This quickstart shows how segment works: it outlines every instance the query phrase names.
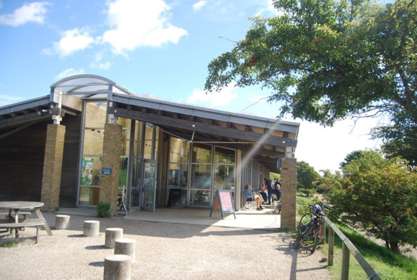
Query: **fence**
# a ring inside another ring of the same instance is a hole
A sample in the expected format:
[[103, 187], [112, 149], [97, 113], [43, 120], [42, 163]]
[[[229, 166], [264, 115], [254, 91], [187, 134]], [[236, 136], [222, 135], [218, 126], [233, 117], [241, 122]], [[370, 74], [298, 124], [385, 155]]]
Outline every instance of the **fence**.
[[344, 234], [337, 226], [326, 217], [324, 217], [325, 227], [327, 229], [328, 251], [328, 266], [332, 266], [334, 259], [334, 240], [335, 234], [339, 237], [342, 242], [342, 261], [341, 280], [348, 280], [349, 278], [350, 255], [353, 255], [368, 277], [368, 279], [375, 280], [380, 280], [379, 276], [376, 272], [364, 258], [359, 251], [355, 246]]

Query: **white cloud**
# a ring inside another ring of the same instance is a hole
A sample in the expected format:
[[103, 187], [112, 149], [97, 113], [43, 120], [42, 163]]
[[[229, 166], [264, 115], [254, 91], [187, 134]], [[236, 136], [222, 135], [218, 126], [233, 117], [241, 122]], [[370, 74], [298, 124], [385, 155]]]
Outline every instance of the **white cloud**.
[[160, 46], [166, 43], [178, 43], [181, 38], [188, 33], [185, 29], [175, 26], [169, 22], [169, 15], [170, 7], [162, 0], [143, 1], [129, 0], [114, 0], [108, 6], [107, 13], [110, 29], [104, 32], [101, 38], [102, 42], [110, 44], [114, 52], [120, 54], [144, 46], [149, 46], [151, 47]]
[[197, 0], [193, 5], [192, 7], [194, 11], [198, 11], [202, 9], [207, 3], [207, 0]]
[[5, 25], [15, 27], [23, 25], [30, 22], [41, 24], [43, 23], [47, 12], [46, 6], [49, 4], [45, 2], [31, 2], [33, 3], [25, 4], [18, 8], [11, 13], [7, 14], [0, 15], [0, 25]]
[[235, 85], [231, 84], [224, 88], [218, 92], [207, 92], [203, 90], [199, 89], [194, 89], [191, 94], [186, 100], [187, 103], [207, 107], [211, 107], [215, 108], [219, 107], [223, 107], [229, 104], [238, 97], [235, 91]]
[[274, 16], [281, 16], [285, 14], [285, 12], [284, 10], [280, 8], [280, 9], [275, 8], [273, 2], [277, 0], [266, 0], [261, 6], [261, 8], [257, 11], [256, 16], [263, 16], [261, 15], [267, 16], [271, 16], [271, 14]]
[[59, 80], [66, 77], [79, 74], [84, 74], [85, 72], [82, 68], [78, 69], [74, 68], [67, 68], [56, 75], [55, 78], [57, 80]]
[[0, 106], [2, 106], [18, 102], [22, 100], [22, 98], [8, 95], [1, 95], [0, 93]]
[[56, 52], [62, 56], [67, 56], [75, 52], [86, 49], [94, 43], [94, 39], [89, 33], [78, 28], [73, 29], [64, 31], [61, 36], [60, 40], [54, 43], [53, 52], [49, 49], [43, 50], [43, 53], [48, 54]]
[[90, 65], [91, 68], [98, 68], [96, 69], [106, 70], [110, 69], [111, 65], [112, 65], [110, 61], [106, 61], [104, 60], [104, 56], [102, 52], [100, 52], [96, 54], [94, 60]]

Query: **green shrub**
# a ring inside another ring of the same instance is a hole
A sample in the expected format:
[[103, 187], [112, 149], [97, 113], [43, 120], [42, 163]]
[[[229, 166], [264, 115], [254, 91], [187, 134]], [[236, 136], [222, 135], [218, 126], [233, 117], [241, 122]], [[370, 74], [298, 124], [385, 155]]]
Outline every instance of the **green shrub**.
[[111, 207], [110, 203], [103, 202], [99, 202], [96, 207], [97, 212], [97, 216], [100, 217], [111, 217]]

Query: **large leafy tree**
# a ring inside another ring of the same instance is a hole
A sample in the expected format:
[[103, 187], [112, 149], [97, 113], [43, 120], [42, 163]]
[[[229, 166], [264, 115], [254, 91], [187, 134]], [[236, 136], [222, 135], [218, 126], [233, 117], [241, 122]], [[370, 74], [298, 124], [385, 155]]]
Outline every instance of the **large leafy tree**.
[[[379, 5], [369, 1], [359, 0], [278, 0], [273, 2], [280, 16], [269, 18], [255, 18], [252, 26], [245, 36], [232, 50], [220, 55], [209, 64], [209, 73], [205, 86], [206, 90], [217, 90], [234, 81], [240, 86], [260, 85], [271, 90], [270, 101], [277, 101], [279, 109], [277, 115], [288, 113], [295, 117], [331, 125], [335, 120], [350, 116], [374, 115], [380, 113], [388, 115], [395, 122], [398, 116], [405, 112], [415, 132], [417, 118], [417, 0], [397, 0], [394, 4]], [[390, 140], [391, 127], [387, 127], [380, 135]]]
[[343, 168], [344, 177], [331, 190], [329, 195], [333, 208], [334, 214], [348, 224], [358, 227], [385, 241], [387, 247], [394, 251], [399, 251], [399, 245], [405, 243], [417, 246], [417, 174], [409, 170], [406, 164], [397, 158], [387, 160], [383, 158], [381, 154], [373, 151], [366, 151], [345, 164]]
[[302, 161], [298, 161], [300, 162], [297, 162], [297, 178], [298, 188], [310, 189], [314, 188], [314, 186], [315, 182], [319, 179], [320, 175], [313, 167], [306, 162]]

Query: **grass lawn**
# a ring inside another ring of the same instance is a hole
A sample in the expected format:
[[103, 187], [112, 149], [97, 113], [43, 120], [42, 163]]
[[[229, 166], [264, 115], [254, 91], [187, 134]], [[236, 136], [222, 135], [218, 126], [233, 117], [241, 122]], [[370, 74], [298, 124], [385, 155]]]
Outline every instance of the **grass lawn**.
[[[404, 279], [417, 279], [417, 261], [413, 259], [400, 254], [396, 254], [374, 242], [366, 238], [361, 234], [347, 226], [338, 224], [339, 227], [344, 233], [355, 245], [370, 264], [377, 272], [382, 279], [394, 279], [399, 280]], [[342, 243], [335, 234], [334, 265], [329, 268], [334, 279], [340, 279], [342, 256]], [[367, 279], [367, 277], [360, 266], [356, 261], [351, 254], [350, 261], [349, 279]], [[301, 194], [297, 196], [297, 208], [310, 204], [312, 202], [312, 198], [308, 197], [303, 197]], [[328, 244], [321, 246], [322, 251], [327, 257]]]

